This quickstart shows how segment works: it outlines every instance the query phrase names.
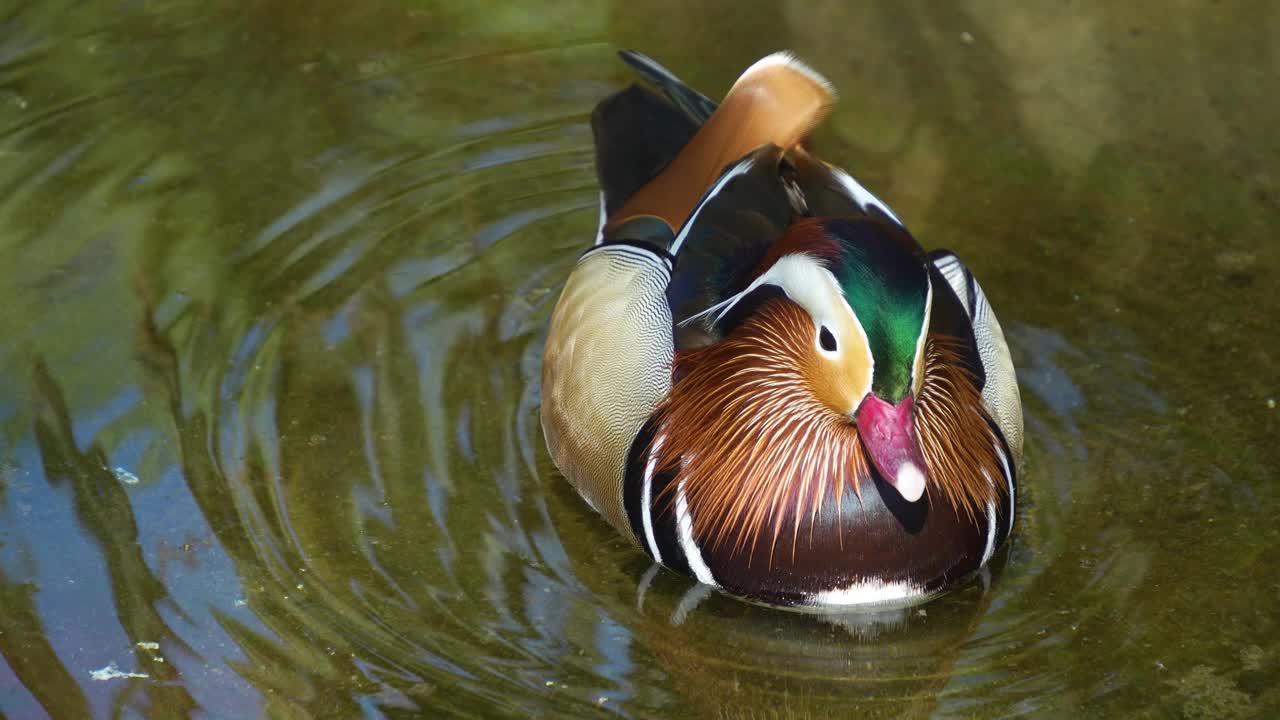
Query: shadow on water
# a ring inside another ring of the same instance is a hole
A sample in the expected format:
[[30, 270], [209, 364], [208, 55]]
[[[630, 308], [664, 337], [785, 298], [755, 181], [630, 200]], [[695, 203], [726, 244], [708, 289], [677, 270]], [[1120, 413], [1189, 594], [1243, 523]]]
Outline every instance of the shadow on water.
[[[1279, 106], [1264, 90], [1276, 69], [1280, 11], [1242, 5], [1083, 7], [1038, 2], [992, 14], [971, 6], [699, 3], [563, 4], [534, 13], [515, 3], [433, 8], [391, 0], [355, 5], [243, 2], [0, 6], [0, 365], [0, 713], [8, 717], [707, 717], [712, 718], [1081, 716], [1259, 718], [1280, 708], [1279, 529], [1273, 323], [1278, 297]], [[989, 573], [918, 609], [825, 618], [744, 605], [651, 566], [586, 508], [549, 465], [536, 418], [543, 328], [564, 278], [596, 224], [588, 115], [594, 102], [631, 79], [611, 54], [620, 45], [646, 49], [714, 95], [759, 54], [789, 45], [830, 76], [845, 97], [815, 143], [891, 202], [928, 246], [956, 249], [979, 274], [1008, 331], [1026, 403], [1028, 458], [1015, 536]]]

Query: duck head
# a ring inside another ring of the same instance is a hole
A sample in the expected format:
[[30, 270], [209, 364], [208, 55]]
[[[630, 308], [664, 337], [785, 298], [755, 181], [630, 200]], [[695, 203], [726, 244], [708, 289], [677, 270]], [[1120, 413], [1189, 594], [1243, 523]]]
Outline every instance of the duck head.
[[869, 218], [843, 219], [802, 219], [764, 257], [753, 280], [744, 290], [703, 313], [741, 333], [780, 337], [782, 319], [796, 313], [776, 310], [745, 326], [739, 324], [764, 302], [776, 298], [794, 305], [810, 320], [807, 328], [787, 327], [790, 332], [807, 335], [807, 346], [796, 337], [775, 347], [787, 347], [788, 358], [804, 381], [802, 391], [840, 421], [857, 431], [864, 454], [882, 478], [908, 502], [920, 501], [929, 475], [916, 428], [916, 398], [922, 386], [932, 292], [925, 254], [913, 238], [896, 224]]
[[929, 333], [933, 293], [925, 255], [913, 238], [895, 223], [866, 218], [804, 219], [797, 221], [764, 258], [744, 290], [690, 320], [717, 323], [727, 334], [718, 343], [676, 354], [674, 388], [659, 409], [654, 445], [657, 467], [672, 472], [692, 508], [701, 539], [753, 548], [762, 537], [772, 544], [787, 529], [793, 549], [803, 525], [828, 528], [838, 536], [849, 512], [842, 499], [846, 487], [859, 496], [877, 474], [899, 498], [885, 498], [889, 503], [920, 503], [932, 489], [940, 490], [954, 506], [969, 512], [984, 507], [992, 490], [983, 473], [999, 471], [981, 456], [990, 443], [979, 394], [948, 350], [947, 339]]

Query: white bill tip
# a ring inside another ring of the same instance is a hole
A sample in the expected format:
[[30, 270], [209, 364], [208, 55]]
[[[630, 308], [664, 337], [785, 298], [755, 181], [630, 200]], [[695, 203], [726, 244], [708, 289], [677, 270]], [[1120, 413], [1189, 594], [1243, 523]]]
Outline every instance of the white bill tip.
[[914, 463], [906, 462], [899, 467], [894, 483], [895, 487], [903, 498], [909, 502], [917, 502], [923, 494], [925, 483], [925, 475]]

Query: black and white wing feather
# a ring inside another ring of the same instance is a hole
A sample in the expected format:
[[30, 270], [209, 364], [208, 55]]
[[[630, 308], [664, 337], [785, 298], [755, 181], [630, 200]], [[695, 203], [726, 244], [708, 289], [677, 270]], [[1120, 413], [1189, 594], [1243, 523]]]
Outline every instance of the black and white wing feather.
[[968, 317], [972, 328], [973, 340], [980, 358], [985, 379], [982, 388], [982, 394], [987, 410], [999, 427], [1015, 457], [1021, 458], [1023, 433], [1021, 402], [1014, 367], [1003, 331], [985, 295], [973, 274], [952, 251], [939, 249], [928, 253], [931, 261], [954, 292]]
[[698, 125], [706, 121], [719, 105], [686, 84], [666, 68], [651, 58], [637, 51], [625, 50], [619, 53], [620, 58], [656, 87], [676, 106]]

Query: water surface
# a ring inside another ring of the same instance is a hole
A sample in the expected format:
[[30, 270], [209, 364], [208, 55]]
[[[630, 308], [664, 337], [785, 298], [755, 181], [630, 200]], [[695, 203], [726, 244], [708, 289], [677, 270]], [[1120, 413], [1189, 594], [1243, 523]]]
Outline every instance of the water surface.
[[[52, 1], [0, 5], [0, 611], [0, 713], [7, 717], [696, 717], [1268, 717], [1280, 711], [1279, 347], [1280, 265], [1280, 6], [1264, 3], [1023, 3], [1015, 10], [972, 1], [942, 10], [929, 3], [577, 2], [531, 11], [525, 3]], [[984, 575], [922, 608], [873, 616], [820, 618], [745, 605], [653, 568], [587, 509], [550, 467], [537, 421], [538, 380], [545, 325], [566, 273], [594, 232], [597, 211], [588, 116], [593, 103], [632, 80], [613, 54], [620, 46], [646, 50], [715, 96], [755, 57], [792, 47], [842, 89], [842, 101], [815, 143], [890, 203], [928, 247], [952, 247], [977, 271], [1009, 334], [1026, 407], [1028, 455], [1015, 538]]]

